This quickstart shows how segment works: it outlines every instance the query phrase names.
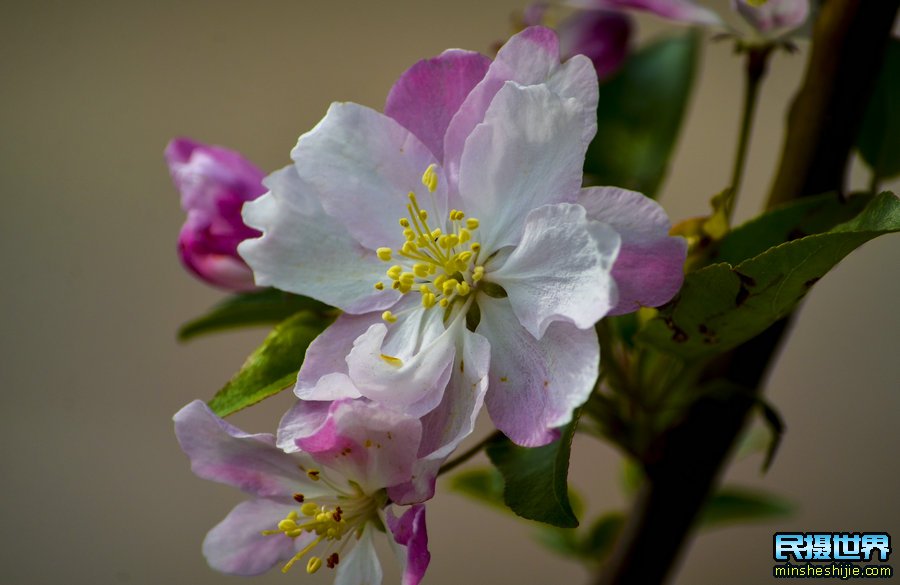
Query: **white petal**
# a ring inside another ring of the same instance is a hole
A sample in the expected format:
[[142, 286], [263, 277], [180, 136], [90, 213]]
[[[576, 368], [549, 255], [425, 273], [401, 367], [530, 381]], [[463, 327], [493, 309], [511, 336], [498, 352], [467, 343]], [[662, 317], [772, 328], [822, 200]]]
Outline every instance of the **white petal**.
[[478, 300], [481, 311], [481, 320], [477, 330], [489, 340], [491, 347], [490, 382], [485, 402], [494, 424], [516, 443], [525, 446], [537, 446], [549, 443], [558, 436], [554, 429], [569, 422], [575, 409], [587, 400], [597, 379], [599, 367], [599, 346], [594, 329], [582, 330], [568, 323], [555, 323], [549, 327], [542, 338], [538, 340], [520, 326], [507, 299], [495, 299], [481, 296]]
[[383, 573], [372, 539], [373, 526], [367, 525], [358, 541], [348, 555], [341, 559], [337, 567], [335, 578], [333, 585], [381, 585]]
[[405, 240], [397, 219], [407, 216], [408, 193], [415, 192], [422, 207], [443, 217], [446, 212], [446, 183], [440, 169], [435, 169], [439, 177], [437, 189], [432, 195], [422, 183], [422, 176], [429, 165], [438, 162], [427, 148], [410, 132], [394, 120], [374, 110], [352, 103], [334, 103], [325, 117], [315, 128], [300, 138], [291, 155], [302, 180], [315, 187], [325, 210], [340, 222], [363, 245], [373, 250], [382, 247], [398, 248]]
[[580, 187], [586, 145], [581, 138], [582, 131], [594, 113], [587, 111], [579, 101], [573, 98], [561, 98], [542, 85], [525, 87], [509, 82], [496, 95], [481, 124], [474, 130], [467, 140], [460, 167], [459, 192], [463, 210], [470, 216], [477, 217], [482, 224], [476, 235], [486, 253], [493, 252], [503, 246], [517, 243], [521, 236], [524, 221], [529, 212], [541, 205], [575, 201]]
[[609, 225], [587, 219], [585, 208], [575, 204], [559, 204], [545, 206], [532, 211], [526, 220], [522, 239], [502, 267], [491, 273], [488, 278], [503, 287], [508, 293], [512, 308], [522, 325], [535, 337], [540, 339], [550, 324], [556, 321], [569, 322], [582, 329], [591, 327], [604, 316], [616, 303], [616, 288], [610, 272], [619, 249], [620, 237]]
[[396, 302], [398, 295], [393, 290], [376, 291], [372, 286], [384, 277], [384, 266], [372, 250], [366, 249], [354, 240], [341, 222], [327, 215], [317, 201], [315, 189], [298, 176], [294, 167], [287, 167], [268, 176], [264, 182], [270, 191], [258, 199], [243, 205], [243, 218], [248, 225], [264, 232], [261, 238], [246, 240], [239, 245], [238, 251], [253, 270], [258, 286], [272, 286], [287, 291], [312, 297], [351, 313], [358, 313], [388, 308]]

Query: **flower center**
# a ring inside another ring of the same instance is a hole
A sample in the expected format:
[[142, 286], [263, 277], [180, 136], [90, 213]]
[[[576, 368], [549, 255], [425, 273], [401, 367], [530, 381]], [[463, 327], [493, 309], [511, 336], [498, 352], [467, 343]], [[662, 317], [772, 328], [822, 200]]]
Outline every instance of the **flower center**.
[[[386, 272], [391, 287], [404, 294], [417, 290], [421, 295], [422, 306], [427, 309], [436, 305], [445, 308], [456, 300], [468, 296], [475, 288], [484, 275], [484, 266], [478, 263], [481, 244], [474, 239], [480, 224], [477, 218], [466, 218], [462, 211], [451, 210], [443, 228], [431, 228], [427, 211], [420, 208], [415, 193], [409, 192], [408, 216], [398, 219], [406, 241], [397, 251], [387, 247], [378, 248], [377, 255], [384, 262], [396, 262]], [[423, 173], [422, 182], [432, 194], [436, 190], [438, 179], [432, 164]], [[395, 322], [398, 318], [387, 310], [382, 316], [385, 321]], [[386, 282], [377, 282], [375, 288], [382, 291], [386, 286]]]
[[[282, 535], [295, 539], [305, 534], [317, 536], [285, 564], [282, 569], [284, 573], [324, 541], [325, 549], [321, 556], [312, 556], [308, 559], [306, 571], [311, 574], [319, 570], [324, 562], [328, 568], [334, 568], [339, 562], [341, 554], [353, 535], [358, 539], [369, 521], [377, 521], [378, 500], [366, 494], [355, 484], [351, 483], [352, 491], [338, 490], [333, 502], [319, 502], [308, 500], [300, 493], [294, 494], [294, 498], [300, 505], [299, 509], [292, 511], [278, 523], [277, 529], [263, 531], [264, 535]], [[307, 474], [316, 480], [323, 479], [318, 470], [308, 470]]]

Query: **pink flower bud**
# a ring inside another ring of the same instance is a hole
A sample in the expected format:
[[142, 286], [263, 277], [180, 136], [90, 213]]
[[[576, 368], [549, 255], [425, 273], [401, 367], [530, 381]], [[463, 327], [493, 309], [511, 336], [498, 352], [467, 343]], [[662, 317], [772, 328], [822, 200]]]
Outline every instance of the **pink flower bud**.
[[261, 232], [245, 226], [241, 216], [241, 209], [244, 203], [257, 198], [267, 190], [262, 184], [264, 173], [238, 153], [221, 147], [205, 145], [187, 138], [177, 138], [170, 142], [165, 151], [165, 157], [173, 180], [181, 194], [182, 207], [188, 216], [179, 236], [178, 247], [180, 257], [185, 267], [207, 283], [230, 291], [250, 291], [256, 289], [252, 271], [237, 253], [237, 245], [245, 239], [259, 237]]

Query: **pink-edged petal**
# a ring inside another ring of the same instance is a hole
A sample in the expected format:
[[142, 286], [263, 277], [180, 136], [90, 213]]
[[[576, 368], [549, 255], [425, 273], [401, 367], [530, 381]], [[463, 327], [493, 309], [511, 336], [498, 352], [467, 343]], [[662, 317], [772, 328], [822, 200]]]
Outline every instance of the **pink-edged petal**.
[[436, 477], [441, 465], [463, 440], [472, 433], [487, 390], [490, 359], [490, 344], [483, 336], [462, 328], [452, 373], [442, 401], [437, 407], [422, 418], [423, 436], [419, 451], [419, 458], [414, 465], [412, 478], [409, 482], [390, 488], [387, 492], [393, 501], [399, 504], [407, 504], [421, 502], [433, 497]]
[[632, 28], [632, 20], [624, 13], [602, 10], [590, 10], [576, 13], [563, 21], [558, 28], [561, 53], [565, 58], [580, 54], [589, 58], [594, 66], [598, 79], [604, 79], [616, 72], [628, 54]]
[[419, 61], [401, 75], [388, 94], [384, 110], [386, 115], [396, 120], [421, 140], [439, 161], [443, 158], [443, 142], [447, 127], [466, 97], [486, 73], [491, 62], [489, 58], [476, 52], [451, 49], [436, 57]]
[[287, 453], [292, 453], [300, 450], [296, 443], [297, 439], [310, 436], [321, 430], [327, 422], [332, 403], [327, 401], [299, 400], [282, 416], [276, 435], [276, 447]]
[[421, 416], [435, 408], [440, 402], [451, 373], [456, 343], [454, 337], [458, 329], [445, 329], [442, 320], [442, 312], [434, 309], [426, 310], [420, 307], [388, 327], [384, 324], [374, 324], [356, 340], [353, 348], [347, 357], [349, 376], [362, 395], [372, 400], [400, 409], [413, 416]]
[[422, 183], [422, 175], [430, 165], [439, 162], [421, 141], [397, 121], [374, 110], [352, 103], [334, 103], [317, 126], [300, 138], [291, 155], [301, 179], [314, 187], [326, 212], [338, 221], [364, 246], [372, 250], [382, 247], [398, 248], [405, 240], [397, 219], [407, 216], [408, 194], [415, 191], [421, 208], [443, 218], [446, 211], [446, 181], [440, 168], [434, 169], [438, 176], [437, 190], [432, 194]]
[[800, 27], [805, 23], [809, 15], [810, 7], [809, 0], [770, 0], [756, 7], [746, 0], [732, 0], [732, 7], [760, 33], [786, 32]]
[[289, 512], [296, 509], [296, 504], [287, 504], [265, 499], [258, 499], [240, 503], [229, 513], [227, 517], [210, 531], [204, 540], [202, 550], [211, 568], [224, 573], [243, 576], [259, 575], [294, 556], [299, 548], [307, 544], [314, 535], [306, 534], [293, 541], [283, 534], [263, 535], [262, 531], [276, 529], [279, 521], [286, 517]]
[[592, 327], [616, 304], [616, 286], [610, 273], [619, 250], [620, 236], [607, 224], [587, 219], [585, 210], [581, 205], [565, 203], [540, 207], [528, 214], [521, 241], [503, 265], [489, 275], [490, 281], [498, 284], [506, 290], [513, 310], [519, 321], [532, 336], [540, 339], [551, 324], [558, 321], [571, 323], [581, 329]]
[[[523, 85], [547, 84], [551, 91], [563, 97], [576, 98], [590, 112], [596, 111], [598, 96], [597, 77], [589, 58], [577, 55], [561, 66], [559, 42], [555, 32], [545, 27], [535, 26], [526, 29], [510, 38], [501, 48], [484, 77], [469, 94], [450, 123], [444, 141], [444, 168], [450, 180], [455, 183], [459, 174], [460, 162], [467, 139], [477, 125], [483, 121], [486, 113], [494, 98], [508, 80]], [[596, 131], [596, 121], [592, 116], [582, 130], [582, 136], [588, 144]]]
[[719, 26], [723, 24], [722, 19], [713, 11], [690, 0], [570, 0], [569, 4], [577, 7], [593, 9], [631, 9], [648, 12], [665, 19], [692, 24]]
[[653, 200], [633, 191], [613, 187], [583, 188], [578, 201], [586, 208], [589, 218], [608, 224], [619, 233], [623, 243], [612, 271], [618, 290], [618, 302], [609, 314], [616, 315], [632, 312], [643, 306], [656, 307], [668, 302], [679, 290], [683, 281], [683, 268], [686, 257], [687, 244], [683, 238], [669, 236], [670, 222], [663, 208]]
[[406, 481], [410, 477], [422, 435], [422, 427], [418, 419], [364, 400], [343, 400], [332, 403], [325, 423], [310, 435], [296, 439], [296, 445], [319, 463], [337, 471], [347, 478], [358, 484], [368, 493]]
[[373, 529], [371, 525], [367, 525], [355, 545], [346, 557], [342, 557], [337, 567], [335, 578], [333, 585], [381, 585], [383, 576], [382, 569], [372, 539]]
[[425, 517], [425, 507], [421, 505], [409, 507], [398, 519], [391, 509], [386, 510], [386, 524], [391, 533], [396, 544], [395, 551], [403, 569], [401, 585], [419, 585], [429, 564], [431, 556], [428, 547], [428, 541]]
[[181, 409], [174, 417], [176, 435], [181, 447], [191, 460], [192, 471], [199, 477], [231, 485], [250, 493], [264, 497], [281, 497], [290, 498], [296, 492], [323, 493], [322, 489], [314, 485], [298, 472], [296, 459], [275, 447], [275, 437], [270, 434], [248, 434], [224, 421], [213, 413], [206, 404], [197, 399]]
[[246, 223], [264, 232], [261, 238], [245, 240], [237, 249], [253, 270], [258, 284], [312, 297], [351, 313], [362, 313], [392, 307], [398, 296], [395, 290], [376, 291], [372, 286], [384, 276], [383, 263], [378, 260], [374, 252], [359, 245], [344, 228], [341, 221], [326, 214], [316, 199], [315, 188], [302, 180], [292, 165], [270, 175], [265, 182], [270, 191], [260, 198], [244, 206], [243, 215]]
[[476, 331], [489, 339], [491, 347], [490, 381], [485, 403], [495, 426], [517, 444], [528, 447], [539, 446], [553, 441], [558, 435], [556, 428], [569, 422], [575, 409], [587, 400], [597, 379], [599, 367], [599, 346], [594, 329], [582, 330], [568, 323], [555, 323], [549, 327], [542, 338], [538, 340], [520, 326], [507, 299], [479, 298], [482, 319]]
[[362, 396], [349, 377], [346, 357], [353, 348], [355, 340], [364, 333], [374, 324], [382, 322], [381, 313], [376, 312], [360, 315], [343, 314], [309, 345], [294, 391], [298, 398], [305, 400], [335, 400], [343, 398], [356, 398]]
[[559, 97], [543, 85], [522, 86], [509, 82], [496, 95], [481, 124], [473, 131], [466, 144], [460, 167], [459, 193], [463, 208], [469, 216], [477, 217], [481, 222], [477, 237], [486, 252], [493, 252], [504, 246], [517, 243], [521, 236], [525, 218], [534, 209], [546, 204], [575, 201], [582, 179], [582, 170], [586, 145], [579, 137], [588, 119], [595, 116], [594, 111], [587, 111], [577, 99]]

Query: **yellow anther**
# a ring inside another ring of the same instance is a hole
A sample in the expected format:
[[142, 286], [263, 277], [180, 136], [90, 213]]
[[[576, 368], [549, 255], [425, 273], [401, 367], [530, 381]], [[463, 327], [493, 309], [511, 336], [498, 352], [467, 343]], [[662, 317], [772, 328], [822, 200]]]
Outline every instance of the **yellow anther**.
[[292, 531], [297, 529], [297, 525], [294, 520], [289, 518], [285, 518], [278, 523], [278, 529], [285, 532]]
[[465, 251], [458, 254], [457, 257], [458, 260], [464, 263], [468, 263], [471, 259], [473, 255], [474, 254], [470, 251]]
[[476, 218], [470, 218], [466, 220], [466, 227], [471, 230], [476, 230], [479, 226], [479, 220]]
[[433, 284], [436, 288], [441, 289], [442, 285], [446, 281], [448, 277], [446, 275], [442, 274], [441, 274], [434, 279]]
[[315, 469], [310, 469], [308, 470], [307, 471], [307, 475], [311, 480], [315, 481], [319, 481], [320, 477], [320, 471]]
[[306, 570], [308, 574], [313, 574], [321, 568], [322, 564], [322, 560], [318, 557], [313, 556], [309, 559]]
[[449, 300], [446, 298], [442, 298], [439, 303], [440, 306], [444, 308], [446, 308], [449, 304]]
[[481, 247], [480, 243], [476, 242], [475, 242], [471, 244], [470, 248], [472, 252], [477, 253], [480, 251]]
[[382, 317], [383, 320], [390, 323], [393, 323], [397, 321], [397, 317], [393, 315], [393, 314], [390, 310], [383, 312]]
[[420, 209], [418, 212], [418, 216], [420, 220], [424, 221], [428, 219], [428, 214], [426, 210], [424, 210]]
[[447, 235], [443, 235], [437, 240], [440, 247], [445, 249], [449, 247], [447, 244], [448, 237]]
[[433, 240], [439, 238], [442, 234], [442, 230], [439, 228], [435, 228], [437, 229], [432, 230], [430, 234], [432, 239]]
[[471, 239], [471, 232], [465, 228], [461, 228], [458, 233], [459, 235], [459, 242], [464, 243]]
[[427, 292], [422, 294], [422, 303], [423, 307], [427, 309], [431, 307], [436, 303], [436, 297], [433, 293]]
[[399, 221], [400, 226], [404, 228], [409, 228], [410, 226], [409, 220], [406, 218], [400, 218]]
[[376, 250], [376, 253], [379, 259], [386, 262], [391, 260], [392, 254], [392, 250], [387, 247], [381, 247]]
[[457, 245], [460, 241], [458, 236], [454, 234], [451, 234], [446, 236], [447, 240], [447, 248], [451, 248]]
[[476, 266], [473, 272], [472, 278], [475, 282], [479, 281], [483, 278], [484, 274], [484, 266]]
[[411, 272], [405, 272], [400, 275], [399, 280], [402, 286], [411, 286], [415, 281], [415, 274]]
[[431, 291], [427, 284], [421, 284], [419, 287], [419, 292], [424, 295], [425, 294], [430, 293]]
[[420, 278], [424, 278], [428, 276], [430, 272], [428, 265], [419, 263], [413, 266], [413, 273]]
[[427, 187], [429, 191], [433, 193], [436, 189], [438, 185], [438, 178], [437, 174], [435, 170], [436, 164], [430, 164], [425, 171], [423, 175], [422, 180], [423, 185]]
[[386, 275], [393, 280], [398, 280], [402, 272], [402, 267], [398, 265], [395, 265], [387, 270]]
[[382, 282], [378, 282], [374, 284], [374, 288], [377, 290], [384, 290], [384, 283]]
[[306, 516], [313, 516], [318, 513], [319, 507], [315, 503], [309, 502], [302, 505], [300, 509], [301, 513], [302, 513]]
[[418, 249], [420, 244], [417, 245], [417, 243], [411, 240], [404, 243], [401, 248], [401, 253], [408, 255], [415, 253]]
[[442, 291], [443, 295], [448, 296], [452, 294], [456, 290], [456, 286], [460, 283], [455, 279], [452, 278], [445, 281], [442, 286]]
[[303, 529], [297, 528], [292, 530], [286, 531], [284, 533], [285, 535], [291, 538], [296, 538], [302, 535], [303, 533]]
[[468, 295], [470, 291], [470, 287], [468, 283], [464, 281], [460, 283], [456, 286], [456, 291], [460, 296], [464, 296]]
[[407, 242], [408, 241], [413, 241], [416, 239], [416, 235], [414, 231], [410, 228], [407, 228], [403, 230], [403, 234]]
[[399, 358], [392, 356], [381, 354], [380, 356], [382, 360], [391, 365], [396, 367], [400, 367], [403, 365], [403, 361]]
[[402, 287], [401, 286], [400, 282], [395, 280], [391, 285], [392, 289], [397, 290], [398, 290]]

